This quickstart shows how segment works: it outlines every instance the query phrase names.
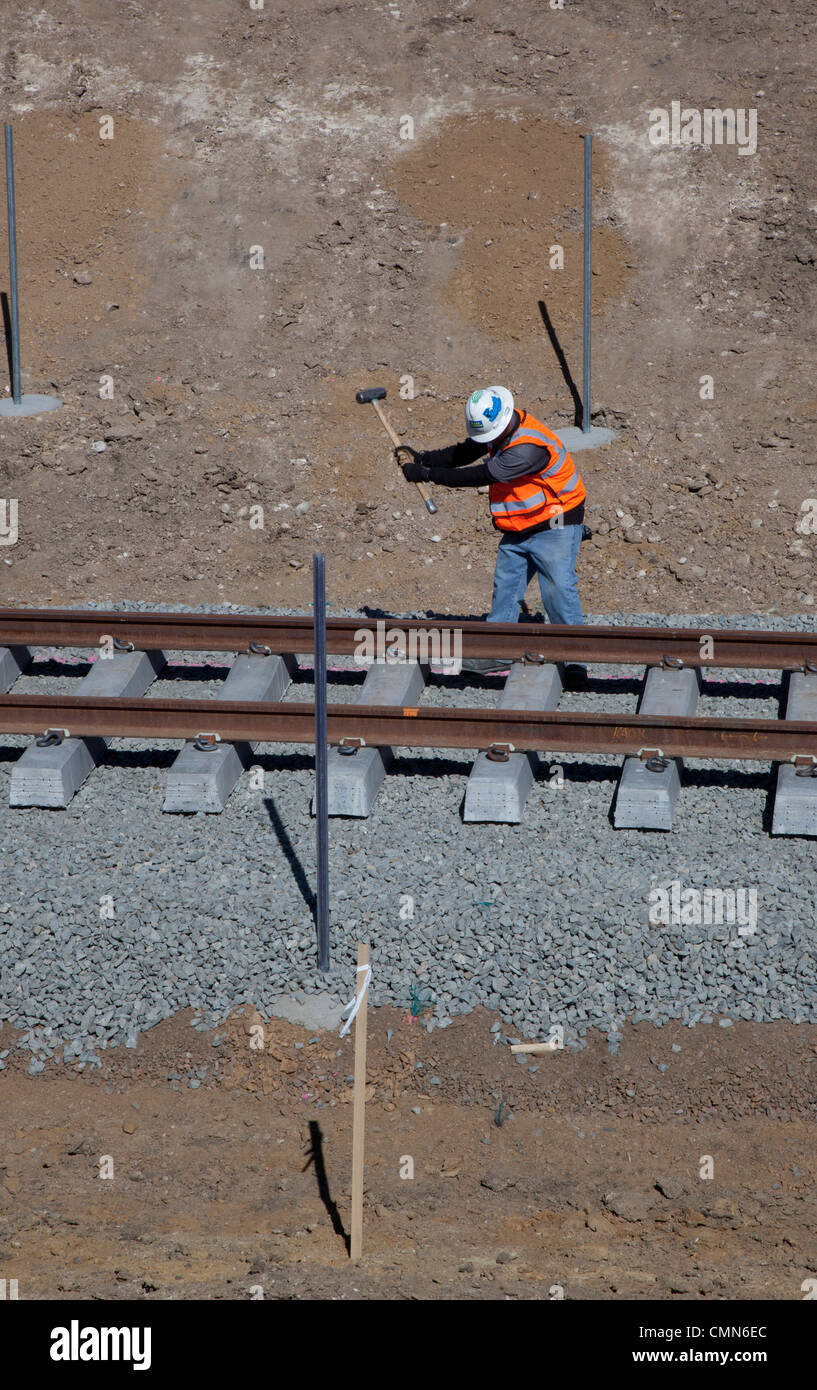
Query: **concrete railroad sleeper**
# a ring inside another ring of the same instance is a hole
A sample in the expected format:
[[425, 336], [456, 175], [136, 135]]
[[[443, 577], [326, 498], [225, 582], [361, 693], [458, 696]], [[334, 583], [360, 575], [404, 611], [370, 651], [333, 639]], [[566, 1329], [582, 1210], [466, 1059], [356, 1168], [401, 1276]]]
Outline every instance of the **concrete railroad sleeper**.
[[[410, 636], [418, 646], [444, 630], [461, 634], [463, 658], [484, 657], [523, 660], [648, 665], [663, 664], [707, 668], [748, 668], [817, 673], [817, 633], [713, 629], [568, 626], [535, 623], [497, 624], [441, 616], [427, 620], [392, 618], [383, 619], [386, 633], [391, 626]], [[0, 609], [0, 646], [97, 647], [105, 634], [141, 650], [245, 651], [254, 644], [280, 656], [314, 650], [313, 622], [310, 617], [63, 610]], [[372, 621], [334, 618], [327, 621], [327, 651], [334, 655], [353, 655], [360, 647], [359, 632], [372, 630]], [[416, 660], [427, 661], [427, 652], [409, 653]]]
[[[328, 707], [328, 739], [336, 745], [347, 739], [362, 739], [364, 745], [421, 748], [487, 749], [500, 759], [514, 751], [571, 752], [785, 762], [798, 757], [808, 765], [817, 760], [817, 721], [801, 721], [716, 717], [681, 717], [499, 709], [377, 706], [331, 703]], [[0, 695], [0, 733], [42, 733], [44, 729], [68, 730], [68, 736], [181, 739], [216, 734], [220, 740], [310, 744], [314, 733], [314, 706], [310, 703], [27, 695]]]

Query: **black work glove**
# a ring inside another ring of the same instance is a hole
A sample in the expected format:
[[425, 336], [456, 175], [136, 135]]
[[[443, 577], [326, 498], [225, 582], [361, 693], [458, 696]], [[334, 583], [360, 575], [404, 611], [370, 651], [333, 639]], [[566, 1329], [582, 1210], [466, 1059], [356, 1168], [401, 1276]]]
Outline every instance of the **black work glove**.
[[419, 455], [416, 459], [406, 463], [401, 464], [404, 477], [407, 481], [416, 483], [429, 481], [431, 474], [430, 469], [421, 462], [422, 455]]

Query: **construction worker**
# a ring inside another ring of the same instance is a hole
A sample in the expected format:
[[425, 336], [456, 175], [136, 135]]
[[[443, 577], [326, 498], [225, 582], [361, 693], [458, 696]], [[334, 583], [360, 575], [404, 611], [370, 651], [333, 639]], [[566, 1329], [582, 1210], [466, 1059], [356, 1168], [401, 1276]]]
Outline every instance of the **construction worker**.
[[[543, 605], [551, 623], [578, 625], [584, 622], [577, 584], [576, 562], [583, 533], [585, 487], [568, 451], [557, 435], [525, 410], [515, 407], [512, 393], [499, 385], [475, 391], [465, 404], [467, 440], [445, 449], [420, 452], [402, 467], [407, 480], [451, 487], [475, 487], [488, 484], [492, 523], [500, 533], [489, 622], [516, 623], [529, 581], [537, 572]], [[491, 659], [471, 659], [462, 662], [466, 670], [495, 673], [503, 664]], [[567, 683], [575, 689], [586, 683], [586, 667], [572, 664], [566, 668]]]

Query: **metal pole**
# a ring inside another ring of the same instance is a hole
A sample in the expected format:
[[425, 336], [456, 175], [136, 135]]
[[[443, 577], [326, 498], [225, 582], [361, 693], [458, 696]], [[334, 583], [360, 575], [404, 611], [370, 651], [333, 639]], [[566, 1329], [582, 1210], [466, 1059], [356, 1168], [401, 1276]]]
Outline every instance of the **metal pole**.
[[315, 767], [316, 777], [315, 802], [316, 818], [318, 968], [325, 973], [329, 967], [328, 805], [328, 772], [326, 623], [325, 560], [324, 554], [314, 553], [313, 559], [314, 664], [315, 707]]
[[582, 428], [583, 433], [589, 433], [591, 429], [590, 402], [591, 348], [591, 244], [592, 222], [592, 134], [584, 135], [584, 223], [583, 288], [583, 383]]
[[10, 124], [5, 124], [5, 159], [7, 194], [10, 288], [12, 374], [12, 394], [14, 403], [19, 405], [21, 401], [19, 324], [15, 202], [12, 128]]

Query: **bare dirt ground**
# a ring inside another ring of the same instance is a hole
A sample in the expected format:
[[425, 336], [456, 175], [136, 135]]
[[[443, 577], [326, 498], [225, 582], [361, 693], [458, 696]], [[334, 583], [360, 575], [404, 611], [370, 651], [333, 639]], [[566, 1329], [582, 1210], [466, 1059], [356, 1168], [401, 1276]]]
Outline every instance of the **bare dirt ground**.
[[[55, 390], [65, 403], [56, 414], [0, 426], [0, 495], [19, 499], [19, 541], [2, 552], [0, 603], [61, 604], [107, 599], [307, 605], [312, 550], [326, 552], [332, 605], [484, 613], [496, 549], [484, 497], [442, 492], [433, 522], [398, 474], [373, 411], [354, 405], [356, 387], [383, 383], [405, 440], [430, 447], [461, 437], [463, 399], [477, 385], [499, 380], [555, 428], [573, 422], [580, 375], [581, 133], [595, 132], [594, 418], [621, 431], [610, 448], [581, 456], [595, 538], [582, 552], [580, 579], [587, 610], [812, 612], [814, 601], [813, 535], [794, 530], [815, 482], [814, 6], [596, 0], [555, 10], [523, 0], [402, 0], [399, 4], [210, 0], [205, 4], [25, 0], [4, 12], [0, 90], [16, 141], [25, 390]], [[253, 1297], [468, 1297], [799, 1298], [802, 1280], [817, 1273], [814, 1198], [814, 1028], [630, 1029], [616, 1059], [599, 1039], [583, 1054], [546, 1057], [532, 1074], [492, 1044], [484, 1016], [432, 1034], [380, 1010], [372, 1024], [366, 1263], [350, 1275], [343, 1240], [350, 1152], [349, 1045], [270, 1024], [267, 1052], [251, 1055], [238, 1018], [217, 1047], [177, 1018], [86, 1077], [59, 1068], [30, 1079], [11, 1064], [0, 1080], [0, 1274], [20, 1280], [20, 1297]], [[647, 111], [672, 103], [758, 110], [758, 149], [650, 147]], [[325, 1155], [324, 1196], [307, 1158], [310, 1144]], [[564, 269], [550, 269], [550, 246], [564, 247]], [[99, 1178], [101, 1155], [114, 1158], [114, 1179]], [[703, 1155], [713, 1156], [715, 1178], [698, 1177]], [[405, 1154], [415, 1158], [414, 1180], [399, 1177]]]
[[34, 1079], [16, 1070], [0, 1082], [8, 1128], [0, 1155], [0, 1260], [5, 1278], [17, 1278], [20, 1298], [249, 1298], [798, 1299], [803, 1281], [817, 1275], [814, 1136], [817, 1027], [750, 1025], [628, 1029], [616, 1058], [598, 1036], [582, 1054], [562, 1052], [518, 1064], [490, 1032], [491, 1016], [479, 1011], [431, 1034], [397, 1010], [378, 1009], [370, 1019], [364, 1259], [351, 1268], [348, 1257], [353, 1041], [275, 1021], [265, 1025], [263, 1053], [249, 1048], [257, 1014], [240, 1011], [214, 1036], [192, 1030], [185, 1016], [158, 1026], [132, 1050], [110, 1054], [93, 1078], [54, 1069]]
[[[65, 0], [59, 5], [22, 4], [5, 18], [1, 91], [16, 134], [25, 386], [60, 392], [61, 412], [0, 429], [0, 485], [20, 502], [20, 537], [3, 570], [4, 602], [64, 602], [123, 597], [302, 604], [309, 600], [308, 562], [317, 544], [327, 553], [332, 603], [485, 612], [495, 545], [484, 498], [445, 493], [433, 522], [398, 474], [374, 412], [354, 405], [354, 389], [374, 381], [388, 387], [395, 421], [415, 445], [437, 445], [461, 437], [463, 400], [476, 384], [500, 379], [555, 427], [573, 421], [575, 404], [539, 307], [541, 301], [572, 378], [580, 384], [581, 132], [595, 132], [594, 412], [622, 430], [613, 447], [581, 457], [596, 540], [583, 548], [581, 578], [587, 608], [808, 612], [813, 602], [812, 540], [794, 529], [813, 484], [815, 286], [810, 5], [648, 4], [644, 0], [549, 7], [510, 0], [499, 15], [490, 0], [444, 7], [427, 0], [396, 6], [367, 3], [244, 4], [212, 0], [179, 22], [178, 6]], [[657, 148], [648, 143], [648, 110], [673, 102], [758, 111], [758, 152], [743, 157], [736, 147]], [[564, 246], [565, 269], [550, 270], [550, 246]], [[101, 377], [113, 377], [113, 400], [99, 398]], [[700, 399], [703, 375], [713, 376], [714, 399]]]

